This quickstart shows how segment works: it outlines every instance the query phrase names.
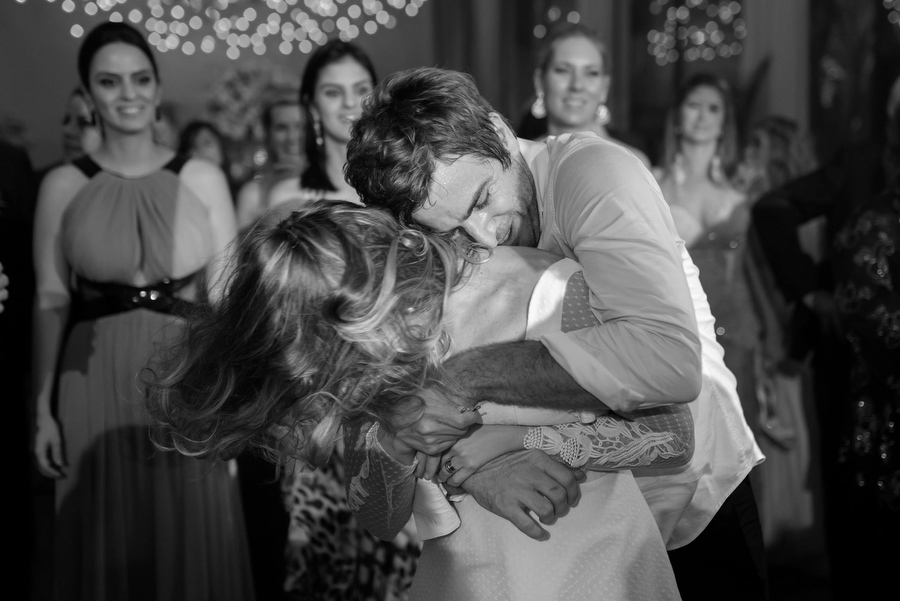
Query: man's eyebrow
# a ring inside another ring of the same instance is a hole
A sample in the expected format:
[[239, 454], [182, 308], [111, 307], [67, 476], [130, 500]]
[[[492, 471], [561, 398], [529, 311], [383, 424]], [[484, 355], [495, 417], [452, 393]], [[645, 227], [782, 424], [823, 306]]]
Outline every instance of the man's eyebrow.
[[462, 221], [466, 221], [470, 217], [479, 201], [483, 197], [485, 189], [488, 183], [488, 179], [484, 179], [475, 191], [472, 200], [468, 209]]

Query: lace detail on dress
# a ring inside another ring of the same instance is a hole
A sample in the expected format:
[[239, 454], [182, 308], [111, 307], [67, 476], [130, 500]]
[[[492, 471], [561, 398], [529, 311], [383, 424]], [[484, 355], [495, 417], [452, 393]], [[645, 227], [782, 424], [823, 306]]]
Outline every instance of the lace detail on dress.
[[351, 478], [347, 488], [348, 502], [349, 506], [354, 512], [358, 512], [364, 501], [369, 495], [365, 490], [362, 483], [364, 479], [368, 478], [369, 474], [370, 463], [368, 451], [372, 446], [372, 441], [377, 439], [377, 433], [379, 429], [379, 425], [376, 421], [366, 433], [365, 442], [365, 446], [366, 452], [365, 457], [358, 473]]
[[348, 439], [351, 443], [345, 451], [348, 470], [347, 500], [351, 510], [357, 514], [359, 522], [374, 535], [383, 540], [392, 539], [407, 523], [411, 513], [416, 481], [414, 474], [417, 462], [407, 466], [395, 460], [386, 452], [378, 441], [379, 427], [377, 423], [370, 426], [364, 436], [354, 435], [360, 431], [353, 428]]
[[627, 467], [664, 466], [668, 464], [682, 464], [690, 451], [690, 444], [677, 434], [666, 431], [655, 431], [643, 423], [604, 416], [590, 424], [574, 423], [530, 428], [524, 440], [524, 447], [531, 449], [540, 449], [552, 456], [558, 455], [563, 462], [571, 467], [586, 467], [593, 470], [616, 469]]

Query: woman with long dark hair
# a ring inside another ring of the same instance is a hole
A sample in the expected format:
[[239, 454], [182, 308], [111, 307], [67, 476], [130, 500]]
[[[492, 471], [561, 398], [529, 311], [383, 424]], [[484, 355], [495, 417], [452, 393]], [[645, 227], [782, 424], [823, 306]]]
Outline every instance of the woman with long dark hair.
[[356, 44], [335, 39], [318, 48], [310, 57], [302, 77], [299, 98], [305, 118], [305, 151], [308, 165], [299, 177], [286, 179], [273, 186], [270, 193], [269, 207], [288, 201], [295, 208], [316, 199], [328, 199], [361, 202], [356, 190], [346, 181], [343, 173], [352, 124], [361, 114], [363, 101], [377, 83], [375, 68], [367, 54]]
[[242, 512], [236, 479], [226, 462], [214, 466], [194, 458], [158, 453], [151, 443], [140, 372], [155, 347], [175, 337], [206, 277], [215, 271], [215, 258], [235, 236], [235, 218], [226, 182], [220, 169], [205, 161], [187, 159], [154, 141], [154, 125], [161, 96], [159, 74], [153, 54], [141, 34], [127, 24], [110, 22], [96, 26], [84, 39], [78, 57], [79, 77], [104, 138], [97, 151], [49, 171], [40, 188], [35, 225], [35, 266], [37, 285], [34, 335], [36, 414], [35, 455], [41, 474], [56, 480], [55, 594], [57, 599], [202, 600], [253, 599]]
[[737, 187], [734, 179], [739, 159], [739, 147], [735, 104], [730, 85], [718, 76], [702, 73], [691, 77], [680, 89], [666, 119], [664, 159], [655, 173], [679, 234], [684, 240], [694, 262], [700, 270], [700, 280], [708, 297], [712, 313], [715, 317], [717, 338], [725, 350], [725, 364], [735, 374], [746, 420], [758, 436], [759, 407], [756, 401], [755, 364], [760, 338], [760, 329], [744, 273], [747, 229], [750, 221], [750, 205], [747, 194]]

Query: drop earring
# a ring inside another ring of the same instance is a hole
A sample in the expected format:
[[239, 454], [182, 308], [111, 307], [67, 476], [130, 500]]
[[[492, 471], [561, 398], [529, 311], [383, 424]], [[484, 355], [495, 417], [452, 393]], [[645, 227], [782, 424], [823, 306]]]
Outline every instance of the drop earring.
[[609, 109], [605, 103], [600, 103], [595, 111], [596, 121], [599, 125], [604, 126], [608, 124], [611, 120], [611, 113]]
[[314, 126], [315, 138], [317, 147], [321, 149], [324, 148], [324, 141], [323, 139], [321, 122], [317, 119], [315, 119], [313, 124]]
[[544, 94], [542, 90], [537, 90], [537, 96], [533, 103], [531, 107], [531, 113], [534, 118], [538, 119], [542, 119], [546, 117], [547, 113], [545, 104], [544, 99]]

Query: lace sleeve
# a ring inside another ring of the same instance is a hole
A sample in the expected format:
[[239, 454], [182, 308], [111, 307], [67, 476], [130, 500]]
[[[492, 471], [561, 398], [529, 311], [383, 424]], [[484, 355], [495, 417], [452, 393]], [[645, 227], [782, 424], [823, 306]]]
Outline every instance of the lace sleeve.
[[363, 425], [346, 429], [345, 448], [346, 484], [348, 503], [361, 525], [372, 534], [382, 540], [393, 540], [407, 523], [412, 511], [416, 487], [415, 469], [416, 463], [408, 466], [396, 461], [383, 449], [378, 441], [378, 423], [364, 429]]
[[598, 417], [593, 423], [573, 423], [529, 428], [524, 441], [525, 448], [542, 450], [555, 459], [569, 466], [588, 470], [607, 471], [644, 467], [659, 468], [671, 468], [685, 466], [692, 457], [694, 445], [693, 422], [689, 408], [682, 404], [644, 409], [632, 419], [612, 414]]

